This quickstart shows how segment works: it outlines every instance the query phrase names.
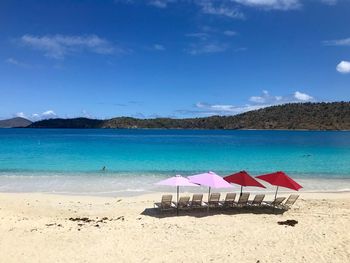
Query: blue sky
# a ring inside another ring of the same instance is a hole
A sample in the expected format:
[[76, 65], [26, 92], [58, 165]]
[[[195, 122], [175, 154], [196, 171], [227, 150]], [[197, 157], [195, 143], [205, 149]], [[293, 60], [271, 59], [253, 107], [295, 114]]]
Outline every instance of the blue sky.
[[43, 118], [84, 116], [102, 118], [121, 116], [148, 117], [187, 117], [223, 114], [227, 115], [276, 104], [291, 102], [350, 100], [350, 1], [346, 0], [146, 0], [76, 1], [10, 1], [2, 0], [0, 6], [0, 117], [24, 116], [34, 120]]

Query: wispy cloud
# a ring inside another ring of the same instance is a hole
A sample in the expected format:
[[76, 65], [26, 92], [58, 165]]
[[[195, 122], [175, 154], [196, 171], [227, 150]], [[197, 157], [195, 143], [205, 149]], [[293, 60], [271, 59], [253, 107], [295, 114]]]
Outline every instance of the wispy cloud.
[[197, 5], [199, 5], [201, 8], [202, 13], [212, 15], [225, 17], [233, 19], [244, 19], [245, 15], [238, 9], [236, 5], [233, 4], [229, 1], [220, 1], [206, 0], [202, 0], [200, 1], [196, 1]]
[[164, 51], [165, 49], [165, 47], [163, 45], [159, 44], [154, 44], [153, 46], [153, 50], [160, 51]]
[[[133, 4], [144, 4], [153, 6], [157, 8], [166, 9], [170, 3], [186, 3], [190, 5], [195, 5], [199, 7], [201, 13], [209, 15], [214, 15], [220, 17], [224, 17], [234, 19], [245, 19], [246, 17], [242, 10], [244, 8], [254, 8], [262, 10], [277, 10], [284, 11], [300, 9], [303, 7], [302, 3], [307, 1], [305, 0], [115, 0], [116, 3]], [[314, 0], [324, 4], [331, 5], [335, 5], [339, 0]]]
[[240, 47], [233, 50], [236, 52], [241, 52], [246, 51], [249, 49], [245, 47]]
[[278, 105], [287, 103], [300, 102], [302, 103], [307, 102], [314, 101], [313, 97], [305, 93], [298, 91], [293, 92], [295, 93], [285, 96], [281, 96], [271, 95], [268, 91], [264, 90], [261, 95], [256, 96], [252, 96], [249, 98], [249, 102], [243, 105], [221, 104], [215, 104], [203, 102], [199, 102], [194, 105], [194, 109], [186, 110], [180, 110], [176, 112], [184, 115], [200, 115], [204, 116], [219, 115], [233, 115], [253, 110], [255, 110], [275, 105]]
[[166, 8], [170, 2], [171, 3], [176, 2], [176, 0], [149, 0], [148, 3], [150, 5], [154, 6], [158, 8]]
[[304, 93], [297, 91], [296, 91], [293, 96], [294, 96], [295, 99], [300, 102], [305, 102], [312, 101], [314, 98], [311, 96], [305, 93]]
[[20, 42], [24, 45], [37, 50], [44, 52], [45, 56], [57, 59], [63, 59], [67, 55], [76, 52], [88, 51], [93, 53], [106, 55], [109, 54], [120, 53], [124, 53], [125, 50], [112, 44], [111, 42], [105, 39], [99, 37], [95, 35], [88, 35], [84, 36], [76, 35], [52, 35], [38, 36], [26, 34], [20, 38]]
[[349, 74], [350, 72], [350, 62], [348, 61], [342, 61], [337, 65], [336, 69], [337, 71], [343, 74]]
[[24, 67], [29, 67], [29, 65], [16, 59], [12, 58], [7, 58], [5, 61], [6, 63], [17, 66]]
[[223, 34], [230, 37], [238, 35], [237, 34], [237, 32], [235, 31], [229, 30], [227, 30], [223, 32]]
[[206, 54], [211, 53], [218, 53], [226, 51], [230, 48], [230, 44], [229, 44], [222, 40], [222, 34], [232, 37], [230, 36], [237, 35], [235, 31], [228, 30], [223, 32], [210, 27], [211, 28], [201, 28], [207, 32], [201, 32], [189, 33], [184, 35], [192, 39], [188, 46], [184, 51], [189, 54], [194, 55]]
[[19, 112], [14, 115], [17, 117], [24, 118], [28, 118], [27, 117], [24, 112]]
[[125, 107], [128, 105], [124, 103], [105, 102], [99, 102], [96, 104], [103, 105], [107, 105], [121, 107]]
[[229, 45], [225, 43], [218, 43], [215, 42], [211, 43], [200, 43], [190, 44], [190, 46], [184, 51], [188, 53], [188, 54], [195, 55], [205, 54], [212, 53], [218, 53], [226, 51], [229, 47]]
[[36, 121], [44, 119], [56, 118], [57, 116], [57, 114], [52, 110], [48, 110], [41, 113], [36, 113], [30, 114], [28, 115], [23, 112], [19, 112], [15, 114], [13, 116], [20, 117], [32, 120], [32, 121]]
[[350, 46], [350, 37], [348, 38], [333, 40], [327, 40], [322, 42], [324, 45], [329, 46]]
[[329, 5], [336, 5], [338, 1], [339, 0], [321, 0], [322, 3]]
[[277, 10], [292, 10], [297, 9], [301, 7], [301, 1], [299, 0], [232, 0], [232, 1], [245, 6], [254, 7], [270, 10], [272, 9]]
[[271, 95], [267, 90], [263, 90], [262, 94], [258, 96], [250, 96], [249, 101], [255, 104], [263, 104], [272, 105], [284, 103], [295, 102], [306, 102], [311, 101], [315, 98], [305, 93], [299, 92], [301, 91], [296, 91], [291, 95], [285, 96], [281, 96]]
[[55, 117], [58, 115], [52, 110], [48, 110], [44, 112], [40, 115], [45, 118], [50, 118]]
[[204, 40], [208, 39], [209, 35], [208, 33], [202, 32], [198, 32], [194, 33], [189, 33], [185, 35], [185, 36], [193, 38], [197, 38], [203, 40]]

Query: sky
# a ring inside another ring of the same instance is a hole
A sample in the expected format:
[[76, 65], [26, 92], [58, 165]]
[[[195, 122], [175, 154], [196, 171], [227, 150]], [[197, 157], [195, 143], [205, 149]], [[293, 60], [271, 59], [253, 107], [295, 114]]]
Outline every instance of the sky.
[[142, 118], [166, 117], [181, 118], [217, 115], [231, 115], [272, 105], [294, 102], [350, 101], [350, 0], [157, 0], [53, 1], [49, 0], [33, 1], [1, 0], [0, 5], [0, 119], [19, 116], [35, 120], [58, 117], [67, 118], [79, 117], [104, 118], [127, 116]]

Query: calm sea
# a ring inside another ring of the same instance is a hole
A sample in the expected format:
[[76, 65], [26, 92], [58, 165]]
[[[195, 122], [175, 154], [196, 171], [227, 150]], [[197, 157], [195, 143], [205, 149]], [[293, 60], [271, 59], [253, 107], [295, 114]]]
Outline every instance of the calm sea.
[[77, 129], [0, 129], [0, 191], [6, 192], [11, 191], [15, 192], [30, 191], [72, 193], [106, 193], [145, 192], [155, 190], [153, 183], [162, 178], [180, 173], [186, 175], [207, 171], [214, 171], [221, 175], [225, 175], [245, 169], [254, 175], [283, 170], [305, 186], [305, 190], [344, 191], [350, 190], [350, 132], [288, 131], [242, 131], [206, 130], [149, 130]]

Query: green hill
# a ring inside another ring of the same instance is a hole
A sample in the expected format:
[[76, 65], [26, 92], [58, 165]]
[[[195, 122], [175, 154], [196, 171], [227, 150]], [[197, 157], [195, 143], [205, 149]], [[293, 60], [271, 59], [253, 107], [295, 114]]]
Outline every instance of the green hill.
[[295, 129], [316, 130], [350, 130], [350, 102], [334, 102], [330, 103], [295, 103], [273, 106], [232, 116], [215, 116], [200, 118], [172, 119], [168, 118], [142, 119], [127, 117], [120, 117], [104, 120], [89, 119], [85, 118], [65, 119], [55, 119], [45, 120], [33, 123], [28, 127], [35, 128], [152, 128], [175, 129], [284, 129], [291, 130]]

